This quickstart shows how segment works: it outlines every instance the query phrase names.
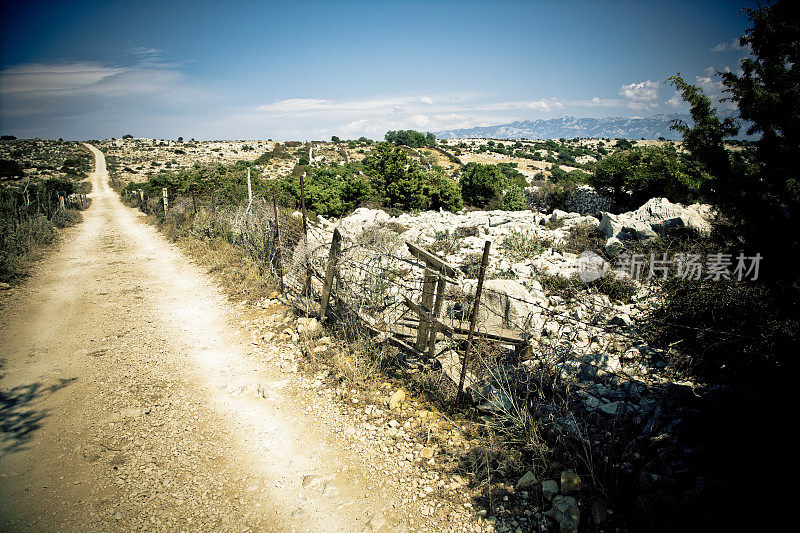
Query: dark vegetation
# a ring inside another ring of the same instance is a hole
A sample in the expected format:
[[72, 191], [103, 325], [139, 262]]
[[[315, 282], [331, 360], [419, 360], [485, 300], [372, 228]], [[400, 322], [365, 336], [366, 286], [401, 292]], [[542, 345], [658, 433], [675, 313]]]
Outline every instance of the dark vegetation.
[[[80, 220], [79, 210], [85, 208], [87, 204], [78, 195], [89, 191], [89, 183], [84, 181], [92, 157], [75, 143], [59, 141], [21, 140], [8, 139], [2, 141], [2, 158], [0, 162], [0, 281], [7, 282], [25, 275], [30, 257], [37, 250], [53, 242], [56, 235], [55, 229], [69, 226]], [[64, 209], [60, 208], [62, 199], [64, 203]]]
[[413, 130], [400, 130], [396, 131], [388, 131], [385, 135], [385, 141], [398, 145], [402, 145], [414, 148], [419, 148], [423, 147], [434, 148], [436, 145], [436, 137], [431, 133], [423, 133]]
[[[474, 163], [469, 163], [464, 168], [460, 178], [460, 183], [464, 199], [467, 204], [477, 207], [490, 209], [496, 206], [501, 202], [506, 191], [516, 189], [512, 194], [516, 197], [520, 195], [523, 188], [527, 187], [527, 182], [522, 174], [517, 171], [512, 164], [502, 163], [495, 165], [486, 165]], [[515, 201], [511, 199], [509, 203]]]
[[[684, 160], [686, 180], [693, 190], [719, 210], [717, 227], [711, 243], [719, 252], [752, 256], [758, 253], [764, 258], [758, 280], [746, 283], [719, 283], [711, 280], [679, 281], [666, 288], [664, 305], [654, 312], [654, 317], [663, 319], [664, 325], [652, 332], [655, 339], [679, 339], [686, 352], [694, 354], [692, 368], [701, 376], [718, 376], [751, 382], [756, 377], [769, 380], [785, 376], [800, 343], [800, 280], [796, 267], [800, 254], [800, 191], [795, 159], [800, 151], [800, 110], [794, 105], [800, 101], [800, 22], [787, 3], [781, 2], [769, 7], [747, 11], [753, 24], [740, 43], [752, 47], [753, 55], [742, 60], [743, 74], [720, 73], [731, 101], [737, 104], [741, 118], [750, 124], [749, 133], [763, 134], [760, 139], [735, 152], [725, 149], [725, 140], [738, 132], [739, 125], [732, 119], [721, 120], [702, 91], [676, 76], [669, 80], [690, 104], [694, 127], [675, 123], [674, 128], [683, 133], [688, 154]], [[736, 339], [715, 337], [707, 331], [689, 330], [699, 325], [703, 328], [741, 334]]]
[[523, 189], [528, 183], [512, 164], [482, 165], [470, 164], [465, 167], [458, 182], [449, 176], [436, 164], [423, 165], [410, 155], [406, 148], [385, 142], [377, 143], [362, 161], [343, 164], [309, 164], [306, 144], [288, 143], [278, 144], [255, 160], [254, 165], [265, 164], [274, 158], [298, 161], [295, 167], [287, 177], [269, 181], [263, 178], [250, 163], [241, 161], [233, 165], [198, 165], [178, 172], [162, 171], [152, 175], [145, 183], [128, 185], [126, 191], [141, 189], [150, 197], [158, 197], [165, 186], [171, 195], [179, 194], [191, 197], [195, 206], [200, 202], [234, 203], [246, 197], [246, 174], [250, 167], [254, 194], [269, 197], [274, 186], [278, 202], [282, 207], [295, 208], [300, 206], [301, 175], [304, 181], [307, 210], [319, 215], [341, 217], [361, 206], [381, 207], [397, 211], [418, 211], [432, 209], [459, 210], [465, 205], [516, 210], [528, 208]]
[[[800, 151], [800, 18], [790, 1], [759, 8], [745, 10], [752, 24], [739, 43], [752, 49], [752, 54], [741, 60], [741, 73], [719, 73], [730, 101], [737, 105], [740, 119], [749, 124], [748, 132], [762, 135], [756, 142], [736, 144], [737, 151], [727, 149], [741, 125], [732, 118], [721, 119], [704, 93], [678, 75], [668, 79], [691, 106], [692, 126], [678, 122], [672, 126], [683, 134], [686, 154], [680, 155], [676, 172], [666, 186], [679, 197], [698, 198], [713, 205], [718, 211], [714, 232], [708, 240], [683, 236], [652, 242], [644, 252], [728, 253], [735, 262], [738, 254], [763, 256], [758, 280], [689, 280], [668, 276], [657, 289], [658, 305], [652, 309], [644, 327], [647, 341], [669, 349], [670, 363], [708, 386], [694, 413], [682, 421], [679, 438], [686, 445], [701, 450], [693, 467], [705, 481], [677, 503], [674, 493], [652, 501], [641, 515], [652, 526], [662, 520], [684, 529], [742, 529], [757, 523], [756, 529], [767, 529], [786, 517], [743, 517], [739, 510], [767, 505], [768, 494], [742, 493], [741, 487], [756, 485], [766, 472], [782, 470], [794, 454], [783, 437], [787, 416], [782, 406], [789, 405], [800, 344], [800, 277], [796, 267], [800, 254], [800, 191], [796, 158]], [[645, 191], [653, 180], [643, 179], [635, 185]], [[608, 173], [610, 184], [619, 183], [613, 171]], [[648, 175], [644, 157], [637, 164]]]

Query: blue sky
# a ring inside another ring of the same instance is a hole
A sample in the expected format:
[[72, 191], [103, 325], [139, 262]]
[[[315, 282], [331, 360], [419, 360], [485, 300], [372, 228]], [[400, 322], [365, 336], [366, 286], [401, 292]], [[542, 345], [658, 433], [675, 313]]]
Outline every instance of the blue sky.
[[663, 80], [678, 72], [716, 97], [721, 89], [713, 69], [738, 69], [738, 60], [747, 52], [734, 43], [749, 23], [739, 9], [755, 5], [750, 1], [485, 2], [366, 2], [194, 2], [190, 1], [14, 2], [6, 0], [0, 8], [0, 132], [19, 136], [80, 139], [118, 137], [126, 133], [141, 137], [216, 139], [305, 139], [381, 137], [387, 129], [440, 130], [557, 117], [643, 116], [688, 110]]

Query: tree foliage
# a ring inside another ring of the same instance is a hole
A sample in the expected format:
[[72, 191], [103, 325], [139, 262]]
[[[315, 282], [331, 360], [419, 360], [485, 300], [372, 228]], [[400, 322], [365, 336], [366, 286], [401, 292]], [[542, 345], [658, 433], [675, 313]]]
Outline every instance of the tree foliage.
[[[762, 135], [752, 146], [732, 153], [725, 149], [726, 140], [738, 132], [738, 125], [731, 119], [720, 120], [708, 99], [699, 88], [686, 83], [680, 76], [669, 78], [690, 105], [694, 125], [675, 124], [674, 128], [681, 132], [688, 152], [686, 162], [706, 201], [715, 204], [745, 242], [780, 256], [789, 251], [796, 257], [800, 248], [800, 229], [797, 221], [800, 214], [800, 171], [796, 162], [800, 147], [800, 26], [800, 18], [789, 2], [779, 2], [774, 5], [746, 11], [752, 24], [740, 41], [741, 46], [750, 46], [751, 55], [741, 60], [742, 74], [732, 72], [720, 73], [730, 101], [736, 104], [741, 118], [749, 124], [748, 133]], [[785, 268], [783, 273], [792, 276], [792, 268]]]
[[10, 178], [21, 177], [25, 175], [24, 169], [22, 167], [19, 162], [11, 160], [0, 160], [0, 178]]
[[[737, 105], [741, 118], [749, 123], [748, 133], [762, 135], [756, 143], [755, 163], [758, 180], [754, 188], [775, 207], [783, 207], [791, 221], [796, 222], [800, 208], [800, 171], [797, 164], [797, 156], [800, 151], [800, 17], [793, 2], [782, 1], [772, 6], [745, 10], [753, 24], [740, 40], [740, 45], [750, 47], [752, 54], [741, 60], [741, 75], [734, 72], [720, 73], [731, 100]], [[797, 238], [797, 225], [793, 223], [794, 231], [792, 237]], [[768, 199], [779, 199], [781, 206]]]
[[665, 146], [654, 146], [652, 147], [639, 147], [616, 152], [598, 162], [593, 175], [587, 178], [588, 183], [600, 192], [613, 198], [618, 205], [637, 207], [653, 197], [664, 196], [673, 201], [686, 201], [695, 187], [680, 161], [674, 148]]
[[[742, 73], [720, 73], [729, 99], [737, 105], [740, 118], [748, 123], [748, 133], [762, 135], [755, 143], [736, 146], [735, 150], [728, 149], [729, 137], [738, 132], [738, 124], [732, 119], [720, 119], [710, 100], [699, 88], [685, 82], [679, 75], [668, 79], [691, 106], [693, 125], [678, 123], [672, 126], [682, 133], [687, 154], [682, 158], [690, 184], [695, 185], [701, 199], [715, 206], [720, 216], [716, 221], [713, 245], [717, 252], [762, 256], [763, 261], [757, 282], [726, 283], [710, 280], [677, 280], [665, 288], [663, 303], [653, 316], [662, 323], [655, 337], [673, 345], [679, 342], [695, 356], [695, 368], [716, 378], [723, 373], [743, 379], [767, 376], [771, 379], [785, 374], [800, 343], [800, 298], [800, 279], [796, 267], [800, 258], [800, 226], [798, 222], [798, 170], [794, 160], [800, 149], [800, 19], [787, 1], [747, 11], [752, 24], [740, 43], [751, 48], [751, 55], [741, 60]], [[742, 336], [710, 344], [706, 331], [740, 332]]]
[[432, 148], [436, 146], [436, 140], [435, 135], [429, 132], [424, 134], [418, 131], [412, 130], [398, 130], [396, 131], [388, 131], [385, 135], [385, 140], [388, 142], [399, 145], [403, 145], [415, 148], [427, 147]]
[[364, 171], [370, 178], [377, 197], [381, 198], [384, 206], [408, 210], [421, 210], [439, 207], [450, 210], [460, 209], [462, 205], [460, 192], [456, 184], [451, 182], [437, 167], [425, 172], [415, 161], [411, 160], [405, 150], [387, 143], [378, 143], [370, 154], [363, 161]]
[[470, 162], [464, 167], [460, 179], [461, 191], [465, 203], [477, 207], [485, 207], [491, 203], [498, 204], [502, 199], [504, 192], [511, 187], [523, 188], [527, 186], [527, 182], [522, 174], [518, 172], [513, 164], [503, 163], [494, 165], [474, 163]]
[[[319, 215], [339, 217], [346, 214], [359, 206], [362, 202], [371, 198], [374, 193], [368, 179], [360, 170], [358, 164], [350, 164], [342, 166], [333, 164], [329, 166], [315, 167], [304, 178], [306, 207]], [[289, 176], [281, 182], [282, 192], [287, 193], [298, 205], [300, 197], [300, 178], [299, 174]]]

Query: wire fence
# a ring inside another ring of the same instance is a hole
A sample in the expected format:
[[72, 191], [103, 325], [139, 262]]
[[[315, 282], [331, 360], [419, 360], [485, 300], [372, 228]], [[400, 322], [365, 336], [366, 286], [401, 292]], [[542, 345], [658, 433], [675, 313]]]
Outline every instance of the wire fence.
[[[620, 313], [607, 296], [589, 291], [578, 296], [569, 309], [552, 301], [540, 292], [535, 295], [515, 280], [495, 278], [483, 271], [476, 280], [463, 274], [479, 269], [480, 263], [453, 265], [424, 249], [425, 257], [414, 251], [421, 247], [403, 241], [397, 233], [385, 225], [373, 224], [355, 235], [347, 234], [332, 257], [333, 229], [310, 221], [304, 211], [279, 208], [273, 199], [254, 198], [243, 205], [197, 207], [196, 201], [183, 196], [174, 200], [172, 206], [166, 196], [153, 198], [135, 190], [128, 199], [146, 212], [174, 216], [192, 212], [192, 231], [209, 238], [220, 237], [247, 251], [263, 268], [280, 281], [281, 291], [294, 306], [309, 315], [359, 319], [378, 339], [401, 347], [403, 364], [431, 371], [442, 369], [450, 377], [462, 374], [449, 367], [467, 365], [467, 388], [491, 377], [498, 364], [562, 367], [564, 376], [579, 357], [590, 353], [623, 353], [642, 342], [639, 334], [622, 319], [617, 323], [609, 322]], [[617, 364], [612, 371], [621, 380], [634, 378]], [[607, 373], [609, 364], [580, 361], [581, 366], [594, 366]], [[473, 310], [477, 285], [483, 285], [477, 308]], [[475, 357], [464, 364], [467, 343]], [[326, 310], [319, 307], [329, 283]], [[467, 339], [472, 328], [473, 339]]]
[[[478, 262], [454, 265], [415, 242], [406, 242], [391, 224], [370, 222], [364, 227], [344, 227], [312, 221], [301, 209], [279, 208], [274, 198], [255, 198], [236, 206], [199, 205], [191, 198], [150, 198], [134, 191], [128, 199], [146, 211], [163, 216], [191, 219], [192, 231], [205, 238], [221, 237], [248, 252], [267, 274], [278, 280], [284, 298], [302, 313], [332, 324], [355, 325], [373, 345], [393, 345], [394, 364], [427, 377], [444, 400], [457, 403], [468, 398], [493, 426], [511, 435], [544, 434], [582, 459], [593, 478], [605, 479], [600, 470], [612, 467], [632, 442], [667, 430], [666, 406], [679, 388], [665, 368], [662, 352], [645, 344], [632, 316], [636, 310], [611, 301], [609, 297], [589, 287], [565, 299], [498, 273], [487, 265], [488, 253]], [[737, 333], [712, 332], [721, 336]]]

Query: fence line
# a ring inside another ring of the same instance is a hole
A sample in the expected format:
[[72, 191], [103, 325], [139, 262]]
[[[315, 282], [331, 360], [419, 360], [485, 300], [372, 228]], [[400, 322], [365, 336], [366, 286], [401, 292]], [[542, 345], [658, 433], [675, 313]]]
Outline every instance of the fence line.
[[[472, 264], [455, 266], [414, 243], [406, 243], [387, 227], [373, 226], [355, 238], [337, 228], [333, 232], [311, 222], [303, 208], [305, 192], [302, 179], [300, 212], [278, 208], [274, 192], [270, 201], [255, 197], [242, 206], [206, 206], [193, 218], [193, 230], [207, 237], [221, 236], [236, 246], [244, 248], [278, 281], [285, 299], [302, 312], [325, 321], [355, 320], [377, 343], [390, 343], [400, 348], [399, 361], [410, 367], [432, 371], [439, 368], [448, 376], [457, 401], [462, 399], [465, 389], [492, 378], [498, 368], [525, 363], [527, 368], [571, 368], [577, 364], [603, 372], [608, 369], [582, 355], [597, 352], [599, 360], [611, 353], [623, 353], [644, 343], [636, 331], [606, 322], [618, 310], [597, 294], [581, 295], [581, 312], [567, 313], [554, 308], [546, 302], [517, 293], [504, 286], [505, 280], [488, 280], [484, 254], [478, 279], [466, 279], [461, 272]], [[145, 211], [160, 214], [165, 205], [139, 191], [130, 199]], [[171, 200], [167, 216], [178, 216], [189, 207], [185, 197]], [[622, 381], [646, 381], [619, 368], [612, 372]]]

